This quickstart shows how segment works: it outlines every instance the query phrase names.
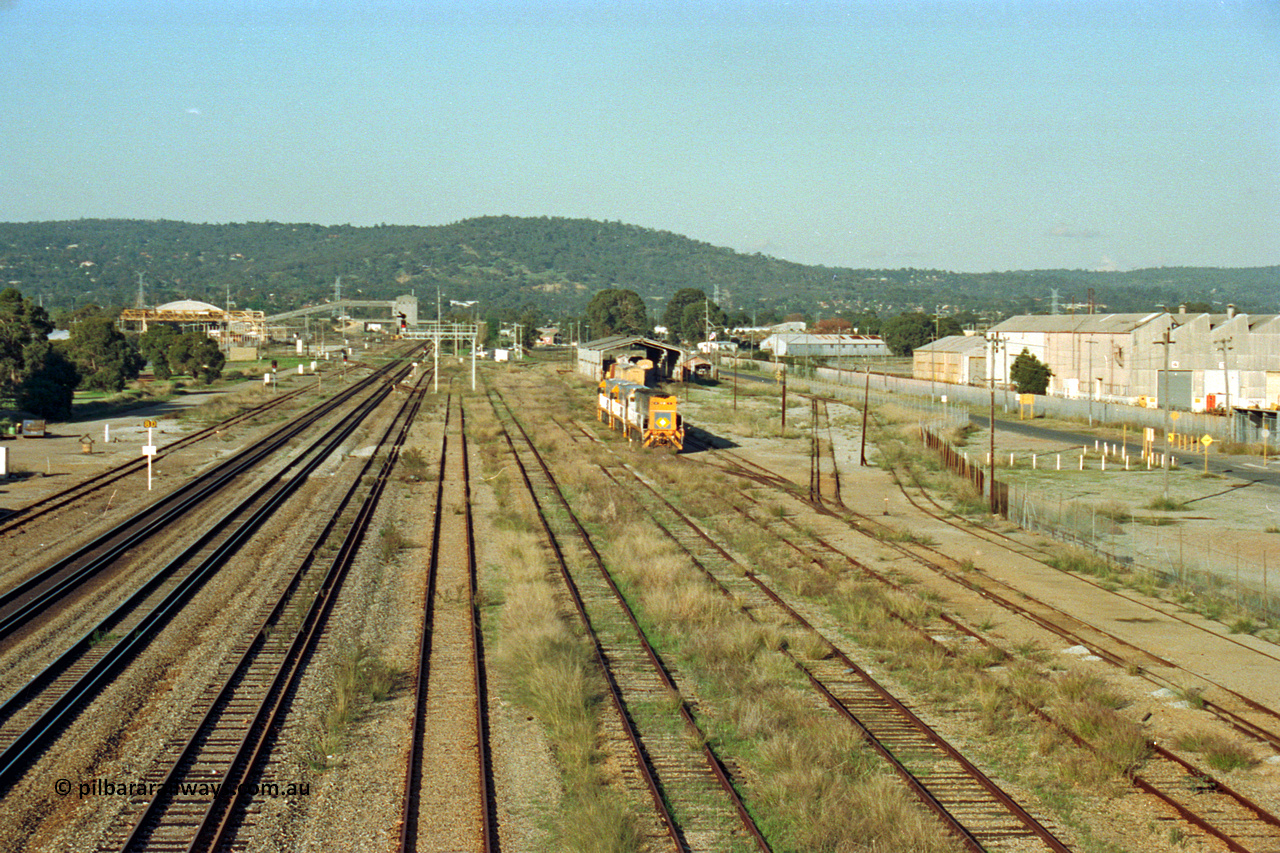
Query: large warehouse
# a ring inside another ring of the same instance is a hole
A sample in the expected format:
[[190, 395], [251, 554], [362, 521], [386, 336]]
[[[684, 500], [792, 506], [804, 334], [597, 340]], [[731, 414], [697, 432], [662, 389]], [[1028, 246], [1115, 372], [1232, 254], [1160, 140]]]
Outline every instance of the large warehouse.
[[1051, 395], [1154, 405], [1165, 387], [1171, 407], [1194, 411], [1211, 411], [1235, 406], [1268, 409], [1280, 406], [1280, 315], [1248, 315], [1229, 307], [1225, 314], [1155, 312], [1147, 314], [1026, 315], [1012, 317], [990, 328], [986, 335], [987, 374], [999, 388], [1007, 386], [1009, 366], [1024, 349], [1053, 370], [1049, 388]]
[[890, 352], [882, 338], [876, 336], [853, 334], [815, 334], [800, 332], [787, 332], [770, 335], [761, 342], [760, 349], [772, 352], [777, 356], [808, 357], [861, 357], [888, 356]]

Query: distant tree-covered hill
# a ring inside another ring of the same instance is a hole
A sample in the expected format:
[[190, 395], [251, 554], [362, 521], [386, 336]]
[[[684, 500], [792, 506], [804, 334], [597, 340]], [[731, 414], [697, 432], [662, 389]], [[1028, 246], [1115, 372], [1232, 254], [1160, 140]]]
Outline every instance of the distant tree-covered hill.
[[1041, 271], [968, 274], [916, 269], [872, 270], [800, 265], [758, 254], [746, 255], [670, 233], [614, 222], [553, 218], [480, 217], [442, 226], [332, 226], [276, 223], [200, 224], [166, 221], [102, 220], [0, 224], [0, 281], [41, 300], [52, 314], [92, 302], [105, 306], [133, 306], [141, 275], [149, 305], [185, 297], [272, 313], [331, 299], [335, 278], [341, 276], [344, 296], [379, 300], [412, 291], [429, 303], [439, 287], [445, 299], [478, 300], [485, 314], [512, 312], [534, 306], [547, 318], [581, 313], [594, 293], [609, 286], [637, 290], [655, 317], [674, 293], [684, 287], [704, 288], [732, 314], [764, 318], [799, 312], [813, 318], [842, 312], [873, 311], [885, 316], [907, 311], [973, 312], [992, 319], [1016, 313], [1048, 312], [1056, 288], [1061, 306], [1085, 302], [1090, 293], [1101, 311], [1148, 311], [1185, 302], [1206, 303], [1221, 311], [1228, 302], [1251, 313], [1280, 313], [1280, 267], [1237, 269], [1160, 268], [1127, 272]]

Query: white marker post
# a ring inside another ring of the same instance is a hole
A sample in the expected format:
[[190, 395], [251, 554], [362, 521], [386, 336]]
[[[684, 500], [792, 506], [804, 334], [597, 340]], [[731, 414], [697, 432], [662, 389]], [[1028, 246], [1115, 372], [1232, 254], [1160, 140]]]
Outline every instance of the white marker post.
[[152, 491], [152, 458], [156, 453], [157, 449], [153, 441], [153, 427], [147, 426], [148, 435], [147, 444], [143, 446], [142, 451], [143, 455], [147, 457], [147, 473], [148, 491]]

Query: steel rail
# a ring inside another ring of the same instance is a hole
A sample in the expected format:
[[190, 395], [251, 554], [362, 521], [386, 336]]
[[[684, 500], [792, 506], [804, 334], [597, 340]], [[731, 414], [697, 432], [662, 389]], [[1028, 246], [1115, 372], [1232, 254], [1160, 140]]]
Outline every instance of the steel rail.
[[[223, 847], [233, 826], [233, 816], [245, 799], [243, 782], [256, 773], [268, 753], [268, 743], [285, 711], [292, 688], [299, 680], [307, 662], [316, 648], [346, 577], [369, 530], [389, 478], [421, 404], [425, 388], [421, 387], [427, 375], [425, 371], [422, 379], [402, 407], [403, 420], [371, 488], [359, 507], [355, 520], [348, 529], [328, 575], [317, 596], [317, 606], [306, 636], [295, 641], [294, 646], [297, 651], [287, 677], [274, 691], [276, 700], [258, 716], [249, 731], [257, 730], [259, 734], [247, 759], [236, 758], [227, 781], [241, 780], [230, 789], [238, 792], [234, 801], [227, 803], [218, 818], [219, 800], [212, 801], [190, 850], [213, 850]], [[385, 445], [395, 426], [394, 420], [378, 444]], [[371, 456], [362, 470], [367, 471], [375, 459]], [[238, 765], [242, 769], [238, 776], [234, 773]], [[357, 486], [363, 478], [363, 474], [355, 480]]]
[[[347, 572], [369, 526], [387, 477], [399, 454], [398, 442], [387, 456], [372, 488], [359, 504], [355, 521], [347, 530], [341, 546], [286, 651], [275, 659], [271, 682], [264, 692], [251, 721], [245, 724], [234, 753], [219, 760], [226, 769], [219, 782], [219, 795], [208, 801], [185, 849], [210, 850], [221, 847], [232, 829], [247, 789], [245, 783], [258, 769], [266, 744], [326, 623]], [[218, 716], [259, 658], [287, 606], [293, 603], [302, 579], [310, 570], [364, 484], [364, 475], [375, 462], [376, 454], [366, 459], [268, 616], [262, 620], [252, 640], [171, 765], [158, 788], [163, 794], [152, 799], [136, 819], [120, 850], [158, 848], [154, 836], [162, 812], [174, 803], [174, 783], [197, 756], [204, 734], [217, 725]], [[402, 429], [396, 439], [401, 443], [421, 403], [421, 390], [416, 390], [404, 403], [378, 443], [383, 447], [398, 423]]]
[[[433, 612], [432, 604], [436, 591], [437, 571], [444, 498], [444, 485], [448, 445], [447, 428], [442, 430], [441, 450], [437, 471], [431, 552], [424, 593], [424, 619], [414, 684], [413, 711], [409, 751], [406, 762], [405, 793], [402, 808], [399, 851], [411, 850], [416, 841], [417, 827], [417, 810], [422, 769], [420, 755], [425, 735], [425, 712], [426, 688], [429, 675], [429, 661], [432, 648]], [[452, 401], [452, 394], [446, 398], [446, 426]]]
[[[17, 709], [46, 687], [83, 655], [85, 651], [94, 645], [96, 638], [107, 636], [131, 611], [162, 587], [180, 567], [216, 539], [236, 515], [247, 510], [270, 494], [270, 490], [296, 466], [302, 466], [309, 455], [322, 446], [318, 440], [309, 450], [297, 456], [282, 469], [263, 483], [218, 522], [214, 523], [178, 556], [152, 574], [106, 617], [98, 622], [93, 629], [82, 636], [48, 665], [0, 704], [0, 720], [9, 719]], [[338, 427], [357, 415], [361, 409], [357, 408], [338, 422]]]
[[106, 567], [122, 554], [215, 494], [234, 478], [255, 467], [313, 424], [379, 381], [394, 368], [393, 364], [317, 405], [297, 418], [286, 428], [253, 444], [244, 452], [195, 477], [82, 546], [29, 578], [0, 593], [0, 608], [9, 610], [0, 619], [0, 638], [17, 630], [37, 614]]
[[407, 757], [399, 850], [406, 851], [417, 850], [419, 793], [421, 788], [423, 746], [425, 739], [425, 706], [429, 682], [442, 523], [444, 512], [444, 484], [449, 453], [459, 452], [462, 472], [461, 487], [466, 510], [464, 519], [467, 561], [469, 625], [472, 654], [472, 683], [476, 700], [474, 726], [477, 748], [477, 784], [482, 808], [480, 849], [485, 853], [493, 853], [497, 848], [496, 811], [488, 746], [487, 690], [479, 609], [476, 605], [476, 558], [470, 490], [470, 478], [464, 407], [460, 398], [457, 402], [458, 450], [450, 450], [448, 423], [452, 413], [453, 397], [451, 393], [446, 401], [446, 412], [438, 471], [430, 563], [425, 592], [425, 617], [420, 641], [413, 705], [414, 710], [410, 749]]
[[[1275, 829], [1280, 829], [1280, 818], [1210, 774], [1152, 741], [1148, 741], [1147, 747], [1157, 759], [1174, 764], [1185, 778], [1198, 779], [1215, 795], [1226, 797], [1254, 820]], [[1213, 824], [1210, 818], [1184, 804], [1178, 797], [1147, 778], [1147, 774], [1135, 771], [1127, 774], [1127, 778], [1136, 788], [1160, 800], [1173, 809], [1189, 823], [1216, 838], [1230, 850], [1243, 851], [1249, 850], [1226, 831]], [[1094, 745], [1054, 718], [1043, 709], [1019, 696], [1013, 696], [1014, 701], [1026, 711], [1056, 729], [1082, 748], [1096, 753]], [[815, 541], [838, 559], [843, 559], [869, 577], [901, 591], [901, 587], [835, 548], [819, 536], [814, 536]], [[954, 656], [953, 651], [926, 629], [890, 614], [948, 657]], [[989, 648], [1004, 654], [1003, 650], [984, 637], [943, 614], [938, 616], [952, 628]], [[784, 537], [780, 537], [789, 547], [821, 564], [821, 558], [807, 552]], [[767, 527], [767, 523], [753, 517], [741, 507], [733, 506], [749, 522]], [[782, 519], [783, 523], [800, 533], [800, 527], [789, 519]], [[759, 504], [753, 497], [745, 496], [748, 501]]]
[[[141, 457], [98, 473], [29, 505], [13, 510], [0, 521], [0, 535], [25, 524], [37, 517], [72, 502], [144, 467], [145, 463]], [[229, 427], [250, 419], [286, 401], [301, 395], [310, 389], [310, 384], [281, 394], [219, 422], [187, 434], [160, 448], [153, 459], [161, 459], [174, 450], [193, 444]], [[423, 348], [426, 344], [418, 344], [408, 348], [396, 358], [408, 358], [415, 349]], [[373, 371], [379, 373], [387, 369], [385, 365]]]
[[[1164, 802], [1191, 825], [1220, 841], [1230, 850], [1247, 853], [1250, 849], [1206, 818], [1137, 772], [1128, 777], [1136, 788]], [[972, 583], [899, 543], [883, 543], [919, 561], [1003, 607], [1073, 642], [1086, 643], [1086, 639], [1029, 611], [1008, 600]], [[1207, 779], [1215, 790], [1232, 800], [1261, 824], [1274, 827], [1280, 826], [1280, 819], [1225, 784], [1154, 743], [1148, 743], [1149, 748], [1161, 758], [1180, 765], [1190, 777]], [[743, 466], [741, 475], [777, 486], [780, 481], [787, 483], [783, 488], [793, 497], [806, 503], [816, 510], [838, 519], [843, 512], [876, 526], [876, 520], [841, 506], [835, 508], [819, 506], [805, 499], [803, 493], [793, 484], [769, 471], [767, 477], [755, 475]], [[1087, 749], [1094, 749], [1088, 742], [1063, 727], [1040, 709], [1031, 707], [1030, 711], [1042, 719], [1064, 731], [1074, 742]], [[1124, 666], [1127, 661], [1089, 642], [1089, 647], [1114, 665]], [[1102, 630], [1088, 626], [1100, 633], [1149, 657], [1150, 653], [1132, 646]], [[1257, 727], [1245, 720], [1248, 727], [1240, 730], [1249, 735]], [[1263, 739], [1271, 741], [1274, 736], [1262, 730]], [[1058, 610], [1031, 598], [1054, 613]], [[1177, 665], [1155, 658], [1171, 667]]]
[[488, 690], [480, 609], [478, 605], [478, 582], [470, 482], [470, 465], [466, 432], [465, 407], [460, 399], [459, 404], [460, 433], [462, 445], [462, 458], [464, 501], [467, 508], [466, 519], [469, 579], [468, 579], [473, 655], [474, 688], [477, 698], [475, 723], [478, 755], [478, 766], [484, 811], [483, 832], [483, 853], [494, 853], [498, 848], [496, 793], [494, 789], [491, 758], [488, 746], [489, 738]]
[[[528, 470], [502, 417], [497, 415], [508, 447], [517, 464], [527, 491], [536, 508], [543, 531], [555, 557], [567, 591], [584, 626], [613, 705], [635, 756], [636, 764], [659, 819], [676, 850], [687, 852], [689, 848], [666, 804], [662, 790], [649, 764], [646, 751], [628, 711], [615, 674], [609, 664], [603, 645], [589, 616], [579, 588], [568, 570], [566, 557], [561, 544], [546, 517], [547, 510], [539, 499]], [[506, 417], [521, 435], [523, 445], [532, 459], [540, 465], [545, 465], [533, 444], [507, 404], [499, 398], [502, 408], [506, 410]], [[500, 411], [491, 394], [490, 399], [496, 415]]]
[[[855, 675], [889, 706], [984, 789], [1006, 812], [1055, 853], [1068, 853], [1068, 848], [1033, 816], [892, 694], [885, 689], [747, 567], [741, 564], [682, 511], [643, 478], [623, 465], [638, 483], [723, 560], [736, 567], [738, 573], [795, 621], [822, 639], [847, 671]], [[873, 749], [885, 759], [922, 802], [936, 814], [961, 842], [974, 851], [987, 849], [972, 830], [961, 823], [944, 801], [902, 763], [888, 746], [802, 662], [788, 651], [782, 650], [832, 708], [858, 729]], [[720, 591], [732, 600], [733, 594], [688, 547], [659, 522], [658, 526], [680, 547]], [[744, 610], [751, 619], [757, 617]]]
[[[297, 475], [287, 480], [199, 565], [178, 583], [158, 604], [142, 617], [130, 634], [115, 644], [42, 713], [36, 722], [22, 731], [0, 755], [0, 791], [9, 790], [43, 748], [53, 742], [78, 711], [137, 656], [201, 586], [306, 479], [309, 474], [340, 446], [366, 416], [391, 392], [388, 384], [360, 409], [328, 432], [321, 448], [299, 471]], [[11, 714], [18, 703], [31, 698], [31, 686], [52, 681], [44, 674], [55, 668], [64, 672], [73, 660], [92, 644], [97, 629], [113, 620], [109, 615], [95, 631], [89, 632], [0, 708], [0, 713]], [[172, 562], [184, 560], [197, 553], [219, 532], [217, 525]], [[265, 495], [272, 483], [262, 486], [247, 503]], [[132, 598], [116, 611], [137, 605]], [[228, 519], [238, 512], [238, 508], [227, 515]]]
[[[139, 457], [109, 468], [31, 504], [14, 509], [0, 521], [0, 534], [4, 534], [37, 518], [75, 501], [128, 475], [142, 470], [146, 465], [144, 458]], [[158, 461], [174, 451], [198, 442], [230, 427], [246, 421], [310, 390], [309, 386], [289, 391], [218, 422], [182, 436], [170, 443], [158, 448], [152, 461]]]
[[[771, 849], [733, 784], [727, 767], [710, 746], [666, 665], [651, 644], [646, 633], [605, 565], [605, 561], [560, 489], [544, 459], [534, 448], [534, 453], [545, 475], [552, 485], [558, 501], [592, 559], [601, 577], [607, 585], [616, 604], [627, 620], [647, 658], [667, 690], [679, 700], [679, 709], [682, 720], [690, 731], [696, 734], [702, 745], [703, 756], [720, 785], [729, 797], [740, 820], [758, 849], [767, 853]], [[513, 418], [527, 442], [527, 435], [513, 414]], [[503, 395], [495, 391], [500, 400]], [[605, 471], [606, 476], [613, 478]]]
[[[1280, 750], [1280, 711], [1265, 705], [1201, 674], [1189, 672], [1179, 665], [1136, 647], [1102, 628], [1082, 623], [1108, 640], [1121, 646], [1136, 649], [1162, 666], [1183, 671], [1219, 690], [1251, 710], [1274, 720], [1277, 728], [1269, 730], [1243, 717], [1209, 698], [1200, 697], [1205, 708], [1244, 735], [1263, 741]], [[935, 512], [920, 504], [899, 481], [900, 491], [917, 510], [940, 522], [1018, 554], [1040, 562], [1040, 552], [1029, 549], [1031, 553], [1011, 546], [1021, 544], [999, 532], [976, 525], [962, 525], [951, 520], [923, 486], [916, 484], [923, 494], [939, 511]], [[1200, 630], [1205, 630], [1193, 621], [1127, 596], [1123, 596], [1129, 601], [1168, 618]], [[1216, 632], [1211, 632], [1217, 638], [1279, 663], [1280, 657]], [[1116, 594], [1089, 578], [1076, 573], [1070, 573], [1079, 581], [1104, 592]], [[1021, 597], [1053, 612], [1062, 612], [1040, 599], [1018, 593]], [[1122, 658], [1110, 659], [1106, 649], [1096, 651], [1114, 665], [1124, 666], [1128, 663]], [[1145, 678], [1160, 686], [1177, 686], [1144, 671]], [[1080, 641], [1092, 649], [1096, 644]]]

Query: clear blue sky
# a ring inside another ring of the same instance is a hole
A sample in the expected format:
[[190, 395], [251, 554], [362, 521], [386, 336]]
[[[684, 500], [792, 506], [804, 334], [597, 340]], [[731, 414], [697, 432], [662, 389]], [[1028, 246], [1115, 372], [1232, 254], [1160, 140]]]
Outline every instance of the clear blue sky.
[[966, 271], [1048, 268], [1125, 269], [1163, 265], [1280, 265], [1280, 1], [1079, 0], [1040, 3], [1029, 0], [646, 2], [413, 2], [406, 0], [0, 0], [0, 222], [92, 217], [431, 225], [489, 213], [618, 220], [795, 261], [857, 267], [927, 267]]

